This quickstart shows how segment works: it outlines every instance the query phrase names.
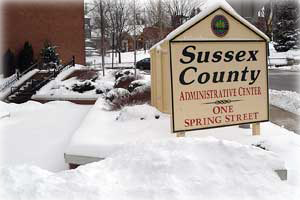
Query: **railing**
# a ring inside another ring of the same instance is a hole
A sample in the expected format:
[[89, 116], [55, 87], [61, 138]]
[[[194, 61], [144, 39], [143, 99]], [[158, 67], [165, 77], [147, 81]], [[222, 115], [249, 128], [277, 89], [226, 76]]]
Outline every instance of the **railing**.
[[13, 84], [18, 80], [17, 74], [12, 75], [6, 82], [4, 82], [0, 87], [0, 92], [4, 91], [4, 90]]
[[[105, 63], [105, 68], [110, 69], [130, 69], [134, 68], [134, 62], [123, 62], [121, 63], [113, 63], [113, 67], [112, 68], [112, 63]], [[90, 63], [89, 65], [90, 67], [102, 69], [102, 64], [100, 63]]]
[[6, 89], [12, 85], [24, 75], [35, 68], [36, 67], [38, 66], [38, 62], [36, 62], [23, 72], [20, 74], [16, 73], [4, 83], [2, 84], [0, 88], [0, 92], [4, 91]]
[[38, 66], [38, 62], [37, 62], [32, 65], [27, 69], [19, 75], [19, 79], [21, 77], [33, 69], [35, 69], [33, 68]]
[[14, 86], [10, 88], [10, 94], [12, 94], [18, 90], [19, 90], [19, 87], [14, 87]]
[[71, 68], [69, 67], [75, 66], [75, 56], [72, 56], [72, 60], [67, 63], [60, 68], [58, 68], [58, 73], [65, 70]]
[[[73, 56], [71, 61], [64, 65], [63, 65], [52, 73], [42, 81], [37, 84], [38, 85], [33, 85], [31, 81], [31, 85], [32, 87], [30, 91], [31, 92], [33, 93], [38, 90], [46, 84], [53, 78], [55, 77], [62, 71], [69, 68], [70, 67], [75, 66], [75, 56]], [[11, 95], [16, 93], [20, 91], [21, 87], [25, 84], [23, 84], [17, 87], [12, 87], [10, 88], [11, 92], [6, 98], [7, 98]], [[23, 72], [22, 76], [27, 73], [35, 67], [33, 66], [37, 66], [38, 63], [36, 63], [27, 70], [27, 72]], [[50, 70], [49, 71], [50, 73]]]
[[64, 70], [65, 70], [73, 66], [75, 66], [75, 56], [73, 56], [71, 61], [67, 63], [61, 67], [56, 70], [58, 71], [52, 71], [54, 72], [50, 74], [47, 78], [40, 82], [36, 85], [35, 84], [33, 88], [32, 91], [36, 91], [40, 89], [42, 87], [49, 81], [53, 78], [57, 76], [57, 74], [58, 74]]

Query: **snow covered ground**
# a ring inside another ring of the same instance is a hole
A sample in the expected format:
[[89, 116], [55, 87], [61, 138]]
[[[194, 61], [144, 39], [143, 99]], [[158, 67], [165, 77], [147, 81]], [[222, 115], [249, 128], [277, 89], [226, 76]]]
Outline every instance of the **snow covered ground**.
[[[300, 64], [299, 66], [300, 58], [300, 49], [292, 49], [286, 52], [276, 52], [272, 42], [270, 42], [269, 45], [270, 54], [269, 59], [270, 64], [269, 68], [272, 69], [288, 70], [295, 71], [300, 71]], [[299, 64], [289, 65], [288, 60], [295, 60]], [[279, 65], [281, 67], [275, 67], [275, 65]]]
[[[59, 74], [55, 79], [51, 81], [40, 89], [32, 98], [35, 99], [77, 99], [75, 98], [84, 99], [96, 99], [100, 96], [95, 93], [95, 90], [88, 91], [84, 93], [80, 93], [76, 92], [71, 89], [73, 85], [79, 82], [79, 80], [74, 77], [67, 79], [65, 79], [77, 70], [88, 70], [86, 66], [76, 64], [76, 66], [75, 67], [71, 67], [68, 69]], [[107, 87], [111, 84], [109, 82], [107, 79], [105, 82]], [[98, 84], [101, 85], [101, 83]]]
[[35, 165], [47, 170], [54, 171], [60, 171], [68, 168], [64, 161], [64, 152], [69, 141], [72, 135], [77, 128], [91, 106], [81, 106], [68, 102], [51, 102], [44, 104], [32, 101], [27, 102], [23, 104], [8, 104], [0, 101], [0, 110], [2, 114], [2, 118], [0, 115], [0, 166], [7, 166], [25, 164]]
[[[123, 143], [135, 141], [161, 140], [174, 138], [174, 134], [170, 134], [170, 119], [168, 115], [159, 112], [152, 107], [146, 105], [142, 105], [131, 107], [126, 107], [120, 111], [108, 112], [106, 110], [105, 105], [101, 99], [99, 99], [94, 107], [90, 111], [81, 125], [76, 131], [66, 152], [73, 155], [83, 155], [95, 157], [105, 158], [117, 150]], [[187, 137], [202, 137], [213, 136], [222, 139], [237, 141], [247, 145], [263, 143], [269, 146], [269, 143], [274, 143], [273, 139], [276, 141], [277, 136], [289, 138], [286, 144], [282, 143], [283, 146], [288, 145], [290, 138], [299, 138], [299, 136], [275, 125], [270, 123], [262, 123], [262, 136], [256, 137], [250, 137], [251, 133], [251, 129], [242, 129], [235, 127], [230, 127], [197, 131], [187, 133]], [[277, 146], [274, 151], [277, 153], [283, 153], [276, 150]], [[100, 118], [103, 123], [99, 123], [98, 118]], [[276, 142], [284, 141], [280, 139]], [[98, 132], [100, 129], [105, 131]], [[155, 117], [159, 114], [159, 118]]]
[[[121, 53], [121, 62], [126, 64], [123, 65], [118, 65], [118, 67], [133, 67], [134, 57], [134, 53], [133, 51], [131, 52], [127, 52]], [[99, 66], [102, 62], [102, 57], [100, 56], [88, 56], [86, 57], [86, 61], [89, 65], [94, 66], [92, 65], [97, 65]], [[143, 50], [139, 50], [141, 51], [137, 51], [136, 57], [136, 61], [142, 60], [142, 59], [150, 57], [149, 50], [145, 51]], [[110, 53], [105, 56], [105, 63], [112, 63], [112, 54]], [[114, 63], [116, 63], [117, 64], [119, 60], [118, 55], [114, 57]], [[112, 67], [108, 65], [107, 65], [106, 67]]]
[[[263, 123], [261, 128], [262, 136], [251, 136], [251, 130], [234, 127], [230, 127], [198, 131], [187, 133], [187, 138], [177, 138], [169, 132], [170, 121], [169, 116], [161, 113], [149, 105], [126, 107], [119, 111], [106, 111], [103, 102], [100, 98], [94, 108], [65, 102], [54, 102], [43, 104], [32, 102], [18, 105], [1, 103], [1, 109], [10, 112], [10, 117], [0, 118], [1, 136], [0, 199], [78, 199], [82, 200], [105, 199], [242, 199], [284, 199], [295, 200], [300, 198], [300, 162], [298, 158], [300, 151], [300, 136], [279, 127], [271, 123]], [[64, 168], [63, 153], [72, 134], [77, 129], [67, 152], [76, 152], [105, 157], [106, 160], [79, 167], [75, 170], [55, 172]], [[281, 181], [274, 170], [288, 168], [288, 181]], [[88, 110], [89, 111], [83, 122], [81, 122]]]
[[273, 169], [282, 168], [283, 164], [277, 156], [271, 152], [233, 142], [218, 140], [214, 138], [196, 139], [186, 138], [188, 139], [174, 139], [165, 141], [127, 144], [117, 152], [106, 160], [80, 167], [75, 170], [53, 173], [31, 166], [17, 166], [13, 168], [2, 168], [0, 172], [1, 179], [0, 182], [5, 186], [0, 188], [0, 195], [5, 199], [46, 199], [99, 200], [103, 199], [116, 200], [128, 199], [135, 200], [171, 199], [175, 200], [204, 199], [267, 199], [296, 199], [300, 196], [294, 185], [279, 180]]
[[278, 107], [293, 113], [296, 114], [300, 115], [300, 94], [296, 92], [288, 91], [279, 91], [270, 89], [269, 91], [270, 99], [270, 104], [271, 104]]
[[[115, 81], [115, 73], [119, 70], [115, 70], [107, 69], [105, 72], [105, 77], [102, 76], [102, 71], [98, 71], [98, 78], [94, 81], [86, 80], [95, 88], [81, 93], [72, 90], [72, 87], [76, 84], [81, 84], [84, 82], [76, 77], [65, 79], [70, 75], [77, 70], [81, 70], [85, 69], [88, 70], [87, 66], [77, 65], [74, 67], [72, 67], [59, 74], [55, 79], [51, 81], [39, 90], [32, 98], [35, 99], [53, 99], [62, 100], [66, 99], [70, 100], [79, 99], [88, 99], [97, 100], [98, 97], [103, 96], [103, 94], [97, 94], [97, 90], [105, 91], [109, 91], [114, 87]], [[150, 82], [150, 75], [143, 74], [143, 71], [137, 70], [138, 77], [139, 77], [143, 80]]]

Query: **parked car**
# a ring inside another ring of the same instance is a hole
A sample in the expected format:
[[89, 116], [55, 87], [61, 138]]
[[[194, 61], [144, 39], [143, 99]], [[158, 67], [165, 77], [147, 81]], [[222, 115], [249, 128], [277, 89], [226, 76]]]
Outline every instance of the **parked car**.
[[141, 70], [148, 69], [150, 70], [150, 58], [145, 58], [141, 60], [136, 63], [136, 68]]

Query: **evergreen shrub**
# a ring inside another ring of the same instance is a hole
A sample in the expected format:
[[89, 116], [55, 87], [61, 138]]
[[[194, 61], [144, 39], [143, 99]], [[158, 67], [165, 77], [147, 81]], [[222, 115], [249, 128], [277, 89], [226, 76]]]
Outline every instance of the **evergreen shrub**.
[[8, 77], [14, 74], [15, 72], [15, 57], [13, 53], [9, 48], [4, 55], [3, 64], [3, 72], [4, 78]]
[[34, 63], [33, 58], [34, 55], [32, 46], [27, 40], [24, 44], [24, 45], [23, 49], [19, 52], [18, 56], [17, 67], [20, 71], [21, 72], [22, 72], [29, 68]]
[[57, 47], [52, 45], [49, 41], [46, 41], [42, 50], [41, 51], [41, 60], [44, 68], [56, 68], [60, 63], [59, 54], [57, 52]]

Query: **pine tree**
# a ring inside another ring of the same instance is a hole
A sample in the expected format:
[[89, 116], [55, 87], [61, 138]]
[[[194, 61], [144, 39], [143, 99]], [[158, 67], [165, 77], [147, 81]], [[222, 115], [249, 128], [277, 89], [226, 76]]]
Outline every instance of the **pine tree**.
[[57, 47], [52, 45], [49, 41], [47, 41], [44, 43], [44, 47], [41, 52], [41, 56], [42, 62], [44, 67], [51, 68], [55, 68], [58, 64], [59, 66], [60, 61], [59, 59], [59, 55], [56, 50]]
[[3, 67], [4, 71], [3, 70], [4, 77], [8, 77], [14, 74], [15, 72], [15, 57], [11, 50], [9, 48], [4, 55], [3, 63], [4, 69]]
[[274, 39], [275, 44], [274, 46], [277, 52], [283, 52], [287, 51], [292, 48], [299, 48], [299, 37], [300, 33], [299, 31], [297, 19], [299, 19], [299, 3], [295, 0], [284, 0], [277, 3], [276, 8], [276, 15], [277, 23], [275, 24], [274, 31]]
[[31, 44], [27, 41], [26, 41], [23, 48], [20, 52], [18, 56], [18, 66], [17, 66], [20, 71], [21, 72], [22, 72], [29, 68], [33, 63], [33, 49]]

